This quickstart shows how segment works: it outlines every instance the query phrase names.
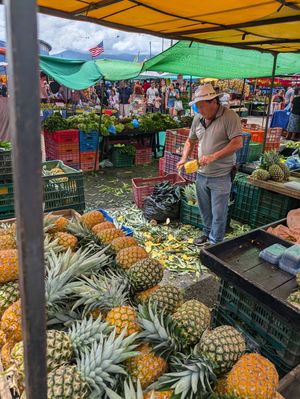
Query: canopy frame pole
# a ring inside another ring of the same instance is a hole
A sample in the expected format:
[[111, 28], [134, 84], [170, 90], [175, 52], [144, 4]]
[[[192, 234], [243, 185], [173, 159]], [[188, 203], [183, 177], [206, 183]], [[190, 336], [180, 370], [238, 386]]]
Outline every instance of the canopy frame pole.
[[[189, 98], [189, 102], [193, 101], [192, 100], [192, 84], [193, 78], [192, 80], [192, 75], [190, 75], [190, 80], [189, 84], [190, 83]], [[190, 108], [190, 116], [192, 113], [192, 107], [188, 107]]]
[[[103, 109], [104, 92], [105, 84], [105, 79], [102, 79], [101, 96], [100, 112], [99, 125], [99, 133], [98, 144], [97, 146], [95, 159], [94, 166], [94, 173], [96, 170], [96, 165], [98, 156], [100, 153], [99, 149], [101, 130], [102, 119]], [[104, 139], [103, 142], [103, 147], [102, 156], [104, 153]], [[100, 163], [100, 158], [99, 161]]]
[[265, 130], [264, 134], [263, 151], [265, 150], [265, 149], [267, 137], [267, 133], [268, 129], [270, 115], [272, 99], [272, 94], [274, 86], [275, 75], [277, 62], [278, 53], [273, 53], [273, 60], [272, 77], [270, 90], [269, 99], [269, 103], [267, 108], [267, 112]]
[[242, 102], [244, 99], [244, 94], [245, 88], [246, 78], [243, 79], [242, 93], [240, 101], [239, 114], [240, 118], [241, 116], [241, 110]]
[[[47, 399], [46, 336], [46, 331], [44, 265], [43, 218], [43, 198], [41, 164], [42, 160], [41, 150], [40, 109], [39, 67], [37, 29], [37, 9], [35, 0], [5, 0], [6, 24], [8, 43], [8, 54], [10, 89], [10, 127], [12, 131], [13, 157], [14, 196], [16, 216], [18, 224], [17, 234], [19, 274], [22, 308], [22, 327], [25, 356], [25, 375], [26, 395], [27, 399]], [[28, 93], [32, 94], [28, 102]]]

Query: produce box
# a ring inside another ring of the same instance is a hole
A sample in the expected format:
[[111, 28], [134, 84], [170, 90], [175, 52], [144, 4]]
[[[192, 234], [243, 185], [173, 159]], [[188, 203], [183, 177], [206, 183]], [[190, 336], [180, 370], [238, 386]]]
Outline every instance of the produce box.
[[241, 164], [246, 163], [248, 155], [249, 148], [249, 144], [251, 139], [251, 134], [249, 133], [244, 132], [242, 133], [243, 143], [243, 147], [239, 150], [236, 153], [236, 160], [237, 164]]
[[4, 184], [0, 184], [0, 219], [13, 217], [14, 215], [14, 199], [13, 184], [11, 183], [8, 183]]
[[79, 142], [79, 133], [77, 129], [61, 130], [50, 132], [49, 131], [45, 129], [44, 132], [45, 145], [47, 146], [48, 143], [53, 142], [57, 144], [75, 144]]
[[89, 152], [81, 152], [80, 155], [80, 169], [83, 171], [94, 171], [99, 170], [99, 152], [91, 152], [87, 151]]
[[129, 167], [133, 166], [134, 160], [134, 156], [131, 156], [127, 154], [121, 153], [117, 150], [113, 150], [112, 157], [112, 162], [114, 166], [115, 167], [119, 168], [125, 167]]
[[151, 178], [136, 178], [132, 179], [132, 187], [134, 200], [138, 208], [142, 208], [143, 204], [144, 198], [148, 196], [153, 192], [155, 185], [163, 182], [167, 181], [176, 186], [182, 186], [186, 184], [185, 179], [178, 174], [174, 173], [175, 174], [169, 174], [164, 176]]
[[263, 144], [250, 141], [249, 146], [248, 154], [247, 158], [247, 162], [249, 162], [258, 161], [261, 155], [262, 155], [263, 145]]
[[[189, 135], [190, 129], [188, 128], [180, 128], [178, 129], [172, 129], [166, 130], [166, 132], [165, 151], [169, 152], [172, 154], [180, 155], [181, 156], [183, 152], [184, 145]], [[198, 143], [197, 143], [191, 155], [192, 160], [193, 159], [197, 159], [198, 157]]]
[[135, 161], [135, 165], [140, 165], [151, 164], [152, 160], [152, 148], [150, 147], [141, 147], [137, 146], [136, 148]]
[[87, 152], [89, 151], [94, 152], [97, 150], [99, 142], [99, 133], [98, 131], [94, 131], [87, 133], [83, 131], [79, 131], [80, 143], [80, 152]]

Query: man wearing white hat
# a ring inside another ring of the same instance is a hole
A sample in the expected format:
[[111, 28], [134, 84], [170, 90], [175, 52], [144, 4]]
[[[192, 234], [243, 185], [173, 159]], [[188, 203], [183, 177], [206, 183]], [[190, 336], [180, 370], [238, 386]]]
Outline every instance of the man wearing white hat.
[[189, 137], [186, 142], [181, 160], [177, 165], [178, 168], [182, 167], [187, 161], [198, 140], [198, 158], [199, 166], [196, 183], [198, 202], [204, 225], [202, 236], [193, 242], [197, 245], [202, 245], [208, 242], [213, 243], [221, 242], [224, 238], [226, 229], [228, 209], [228, 204], [230, 196], [232, 182], [231, 177], [236, 161], [235, 153], [243, 146], [241, 123], [237, 114], [233, 111], [224, 107], [220, 104], [219, 97], [223, 95], [222, 93], [217, 94], [211, 84], [207, 84], [199, 87], [195, 94], [195, 98], [189, 105], [196, 104], [198, 108], [199, 112], [194, 118], [191, 128]]

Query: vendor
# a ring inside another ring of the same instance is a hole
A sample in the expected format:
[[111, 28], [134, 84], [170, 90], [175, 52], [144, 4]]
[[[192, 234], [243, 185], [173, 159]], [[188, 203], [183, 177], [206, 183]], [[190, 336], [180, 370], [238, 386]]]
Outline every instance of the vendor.
[[222, 106], [219, 99], [222, 94], [217, 94], [211, 84], [207, 84], [199, 87], [195, 94], [195, 98], [189, 105], [197, 104], [199, 112], [194, 118], [191, 128], [189, 137], [185, 144], [182, 157], [177, 165], [178, 169], [186, 163], [198, 140], [199, 142], [198, 151], [199, 169], [197, 175], [196, 185], [198, 202], [204, 226], [202, 236], [194, 241], [194, 245], [203, 245], [207, 243], [213, 244], [220, 242], [224, 239], [226, 229], [228, 209], [228, 204], [230, 196], [232, 181], [232, 175], [235, 168], [236, 158], [235, 153], [243, 147], [241, 123], [237, 114], [233, 111]]

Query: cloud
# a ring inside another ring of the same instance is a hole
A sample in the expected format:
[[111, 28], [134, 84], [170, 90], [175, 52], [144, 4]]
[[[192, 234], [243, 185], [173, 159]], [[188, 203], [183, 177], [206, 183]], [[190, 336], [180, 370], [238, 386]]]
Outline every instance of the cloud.
[[[73, 21], [55, 17], [39, 14], [38, 16], [39, 38], [49, 43], [52, 47], [53, 54], [66, 50], [86, 51], [90, 48], [97, 45], [100, 41], [104, 41], [105, 52], [115, 54], [124, 52], [132, 54], [136, 54], [139, 52], [148, 56], [150, 51], [150, 47], [149, 43], [151, 40], [152, 54], [160, 52], [162, 48], [162, 39], [149, 35], [130, 33], [108, 28], [96, 24], [78, 21]], [[0, 39], [5, 41], [5, 29], [4, 6], [0, 6]], [[165, 48], [170, 45], [170, 40], [164, 40], [164, 44]]]

